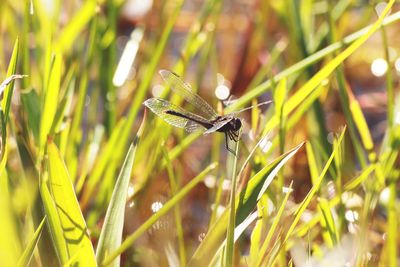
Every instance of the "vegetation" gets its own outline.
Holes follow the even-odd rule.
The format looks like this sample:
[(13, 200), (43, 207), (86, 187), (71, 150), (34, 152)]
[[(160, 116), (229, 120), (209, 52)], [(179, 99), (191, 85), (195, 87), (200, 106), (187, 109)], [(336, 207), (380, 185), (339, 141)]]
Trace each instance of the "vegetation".
[[(385, 4), (345, 0), (297, 1), (155, 1), (90, 0), (82, 1), (7, 1), (0, 1), (0, 53), (1, 93), (0, 126), (1, 138), (0, 165), (0, 266), (278, 266), (398, 266), (399, 168), (398, 164), (400, 137), (398, 88), (400, 67), (398, 39), (400, 12), (392, 0)], [(192, 109), (163, 86), (158, 73), (160, 69), (172, 70), (189, 82), (196, 91), (221, 113), (227, 113), (271, 99), (273, 104), (254, 107), (240, 114), (244, 122), (239, 143), (231, 142), (237, 155), (226, 150), (223, 134), (186, 133), (169, 125), (144, 109), (143, 100), (158, 95), (190, 110)], [(216, 86), (229, 86), (234, 101), (226, 107), (213, 94)], [(128, 2), (142, 8), (153, 5), (145, 14), (134, 15), (128, 12)]]

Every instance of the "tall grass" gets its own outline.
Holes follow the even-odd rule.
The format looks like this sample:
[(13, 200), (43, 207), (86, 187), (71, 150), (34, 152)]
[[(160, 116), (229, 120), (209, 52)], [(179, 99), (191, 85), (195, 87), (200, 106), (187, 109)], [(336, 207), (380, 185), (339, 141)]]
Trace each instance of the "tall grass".
[[(0, 78), (1, 105), (0, 114), (1, 148), (0, 163), (0, 266), (137, 266), (319, 266), (397, 266), (399, 237), (398, 156), (400, 133), (398, 121), (399, 105), (398, 97), (399, 69), (395, 69), (400, 51), (395, 41), (400, 13), (393, 0), (377, 13), (373, 6), (348, 0), (332, 1), (249, 1), (231, 3), (214, 0), (192, 3), (179, 0), (154, 2), (147, 14), (132, 21), (125, 11), (125, 1), (53, 1), (51, 6), (42, 1), (0, 1)], [(245, 122), (235, 155), (225, 150), (224, 135), (203, 136), (199, 133), (185, 133), (144, 112), (143, 100), (156, 94), (190, 110), (182, 100), (171, 94), (168, 85), (160, 89), (157, 69), (168, 68), (189, 81), (193, 88), (221, 113), (230, 113), (270, 97), (272, 105), (253, 108), (250, 113), (240, 114)], [(139, 48), (123, 86), (116, 86), (113, 81), (123, 48), (128, 43)], [(222, 72), (236, 99), (227, 108), (204, 91), (220, 84), (216, 74)], [(389, 65), (384, 78), (373, 77), (369, 71), (370, 63), (380, 55)], [(377, 126), (368, 108), (378, 111), (377, 102), (384, 110)], [(368, 97), (371, 83), (379, 98)]]

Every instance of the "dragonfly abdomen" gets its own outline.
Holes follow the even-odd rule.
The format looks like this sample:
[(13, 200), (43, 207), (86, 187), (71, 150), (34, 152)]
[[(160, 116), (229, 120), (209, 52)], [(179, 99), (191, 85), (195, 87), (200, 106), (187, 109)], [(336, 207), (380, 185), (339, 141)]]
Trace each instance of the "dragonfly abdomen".
[(166, 110), (165, 113), (168, 114), (184, 118), (195, 122), (201, 125), (205, 128), (208, 129), (212, 127), (214, 125), (205, 121), (199, 118), (196, 117), (198, 116), (189, 116), (185, 114), (172, 110)]

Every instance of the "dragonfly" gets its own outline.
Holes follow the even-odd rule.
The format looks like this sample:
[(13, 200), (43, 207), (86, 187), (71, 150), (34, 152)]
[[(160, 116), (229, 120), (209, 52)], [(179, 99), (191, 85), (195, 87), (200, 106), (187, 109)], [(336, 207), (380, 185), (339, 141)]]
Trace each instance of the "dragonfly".
[[(215, 132), (225, 133), (225, 145), (227, 150), (233, 154), (236, 152), (228, 146), (228, 139), (237, 142), (239, 141), (240, 130), (242, 127), (242, 123), (241, 119), (237, 118), (234, 113), (229, 114), (222, 116), (217, 113), (206, 101), (194, 92), (192, 90), (189, 84), (183, 81), (176, 73), (166, 70), (160, 70), (159, 73), (164, 80), (170, 87), (172, 91), (181, 97), (196, 109), (196, 113), (190, 112), (162, 98), (151, 98), (146, 100), (143, 104), (159, 117), (169, 124), (176, 127), (185, 129), (188, 132), (202, 131), (204, 135), (205, 135)], [(265, 103), (261, 103), (257, 105), (264, 104)]]

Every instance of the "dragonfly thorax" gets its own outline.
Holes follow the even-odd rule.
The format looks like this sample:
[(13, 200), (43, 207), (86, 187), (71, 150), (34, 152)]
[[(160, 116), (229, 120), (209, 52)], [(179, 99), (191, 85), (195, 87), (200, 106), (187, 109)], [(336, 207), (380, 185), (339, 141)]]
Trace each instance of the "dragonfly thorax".
[(222, 125), (215, 130), (218, 132), (236, 132), (240, 130), (242, 126), (242, 124), (241, 120), (235, 117), (231, 116), (218, 116), (214, 121), (210, 121), (213, 123)]
[(230, 122), (230, 123), (232, 127), (233, 131), (239, 131), (242, 125), (241, 120), (237, 118), (234, 117)]

